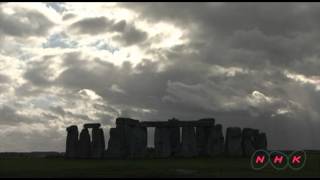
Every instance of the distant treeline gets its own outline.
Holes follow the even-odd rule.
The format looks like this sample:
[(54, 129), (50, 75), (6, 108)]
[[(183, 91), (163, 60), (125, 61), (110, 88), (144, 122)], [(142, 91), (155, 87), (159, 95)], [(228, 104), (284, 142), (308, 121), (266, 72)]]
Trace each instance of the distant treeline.
[(0, 158), (56, 158), (63, 157), (64, 155), (64, 153), (62, 152), (0, 152)]

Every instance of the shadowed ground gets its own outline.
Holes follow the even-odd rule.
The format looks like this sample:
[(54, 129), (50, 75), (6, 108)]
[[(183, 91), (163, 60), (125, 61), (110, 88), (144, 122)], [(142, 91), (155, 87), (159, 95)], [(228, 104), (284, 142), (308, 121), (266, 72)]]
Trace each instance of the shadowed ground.
[(290, 177), (306, 176), (311, 177), (320, 176), (320, 152), (307, 152), (307, 162), (304, 168), (298, 171), (294, 171), (288, 168), (282, 171), (278, 171), (274, 169), (269, 165), (264, 170), (252, 170), (250, 166), (250, 159), (242, 158), (228, 158), (224, 157), (214, 158), (176, 159), (155, 159), (133, 160), (66, 160), (62, 158), (16, 158), (0, 159), (0, 177), (218, 177), (252, 177), (256, 176), (261, 177), (275, 176)]

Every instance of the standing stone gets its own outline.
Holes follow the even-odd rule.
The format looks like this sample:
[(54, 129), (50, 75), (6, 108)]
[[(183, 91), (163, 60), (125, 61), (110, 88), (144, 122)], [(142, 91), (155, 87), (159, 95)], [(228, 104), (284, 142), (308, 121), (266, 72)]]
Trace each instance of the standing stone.
[(136, 127), (131, 127), (131, 134), (129, 142), (129, 157), (132, 158), (141, 158), (145, 156), (146, 155), (147, 147), (147, 130), (145, 127), (135, 126)]
[(224, 138), (222, 130), (222, 126), (221, 124), (217, 124), (216, 126), (210, 128), (210, 133), (208, 139), (207, 152), (209, 156), (214, 156), (221, 155), (224, 151)]
[(105, 146), (104, 135), (103, 130), (100, 128), (93, 128), (92, 133), (91, 153), (91, 157), (96, 158), (102, 158), (105, 150)]
[(182, 128), (182, 139), (181, 152), (181, 156), (186, 157), (193, 157), (198, 155), (197, 150), (196, 136), (195, 134), (194, 127), (190, 126), (185, 126), (183, 127)]
[(78, 139), (78, 130), (77, 126), (73, 125), (74, 126), (71, 126), (66, 129), (67, 131), (66, 147), (66, 151), (65, 156), (67, 158), (76, 158), (77, 156)]
[(139, 121), (137, 120), (132, 119), (128, 118), (117, 118), (116, 121), (116, 128), (111, 128), (110, 133), (110, 139), (108, 144), (108, 148), (106, 156), (109, 157), (113, 158), (117, 158), (138, 157), (145, 153), (144, 150), (144, 144), (147, 144), (146, 135), (147, 133), (145, 128), (141, 128)]
[(113, 158), (123, 158), (125, 157), (127, 152), (125, 144), (125, 139), (124, 128), (118, 127), (114, 128), (111, 128), (110, 131), (110, 137), (108, 143), (108, 147), (106, 155), (106, 157)]
[(90, 156), (90, 152), (91, 146), (90, 137), (88, 129), (85, 128), (81, 131), (80, 136), (80, 137), (78, 149), (79, 150), (78, 153), (80, 154), (78, 154), (80, 158), (89, 158)]
[(155, 130), (155, 137), (154, 135), (155, 148), (156, 156), (159, 157), (163, 158), (168, 157), (171, 155), (171, 148), (170, 137), (170, 133), (169, 128), (165, 127), (156, 127)]
[(266, 150), (267, 148), (267, 138), (265, 133), (258, 133), (260, 134), (256, 135), (255, 139), (255, 143), (253, 144), (255, 144), (255, 148), (258, 149), (262, 149)]
[(180, 143), (180, 127), (171, 127), (169, 128), (170, 138), (171, 154), (172, 155), (174, 156), (178, 154), (179, 153), (181, 144)]
[(242, 155), (242, 148), (241, 141), (242, 137), (241, 128), (237, 127), (229, 127), (228, 129), (227, 127), (226, 138), (226, 146), (225, 148), (227, 155), (235, 157), (238, 157)]
[(214, 126), (210, 127), (206, 127), (204, 126), (202, 127), (196, 127), (196, 134), (197, 150), (199, 155), (206, 156), (207, 154), (208, 136), (209, 138), (210, 129)]
[(251, 156), (255, 151), (256, 150), (255, 146), (254, 142), (255, 144), (255, 133), (254, 129), (248, 128), (244, 128), (242, 134), (242, 143), (243, 155), (246, 157), (251, 157)]

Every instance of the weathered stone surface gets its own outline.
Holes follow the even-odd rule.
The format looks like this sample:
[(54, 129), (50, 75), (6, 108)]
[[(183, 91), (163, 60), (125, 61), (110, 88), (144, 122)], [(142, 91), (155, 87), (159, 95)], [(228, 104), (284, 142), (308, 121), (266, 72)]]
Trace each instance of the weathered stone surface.
[(103, 130), (100, 128), (94, 128), (92, 131), (92, 135), (91, 152), (91, 157), (96, 158), (102, 158), (104, 154), (105, 148), (105, 143)]
[(76, 158), (77, 156), (78, 140), (78, 130), (77, 126), (73, 125), (74, 126), (71, 126), (66, 129), (67, 131), (66, 147), (66, 151), (65, 156), (67, 158)]
[(254, 153), (256, 149), (254, 145), (255, 141), (255, 137), (256, 131), (254, 129), (248, 128), (244, 128), (242, 132), (242, 143), (243, 155), (247, 157), (249, 157)]
[(171, 127), (169, 128), (170, 138), (171, 154), (172, 155), (174, 156), (178, 154), (180, 150), (181, 143), (180, 142), (180, 128), (178, 127)]
[(88, 129), (85, 128), (84, 130), (83, 128), (80, 134), (79, 144), (78, 149), (79, 150), (78, 152), (79, 154), (77, 155), (81, 158), (89, 158), (90, 156), (91, 142), (89, 133)]
[(84, 124), (83, 126), (85, 129), (90, 128), (98, 128), (102, 125), (99, 123), (86, 123), (88, 124)]
[(140, 158), (146, 156), (147, 148), (147, 131), (146, 127), (142, 127), (136, 126), (138, 127), (133, 127), (131, 128), (129, 146), (130, 146), (130, 150), (129, 151), (130, 155), (128, 155), (132, 158)]
[(196, 136), (197, 148), (198, 154), (203, 156), (207, 155), (207, 151), (208, 139), (210, 131), (211, 128), (209, 127), (196, 127)]
[(258, 149), (262, 149), (266, 150), (267, 148), (267, 138), (265, 133), (260, 133), (255, 137), (255, 141), (254, 145), (255, 143), (255, 148)]
[(198, 155), (197, 151), (197, 147), (196, 138), (194, 127), (186, 126), (184, 127), (182, 127), (182, 138), (181, 153), (180, 155), (184, 157), (193, 157)]
[(222, 129), (222, 125), (218, 124), (215, 126), (210, 128), (210, 133), (208, 138), (207, 153), (210, 156), (214, 156), (221, 155), (224, 151), (224, 138)]
[(237, 127), (229, 127), (228, 129), (227, 127), (226, 138), (226, 146), (225, 148), (227, 155), (232, 156), (241, 156), (242, 154), (242, 144), (241, 146), (242, 139), (241, 141), (242, 137), (241, 128)]
[(170, 137), (170, 133), (169, 128), (163, 127), (156, 127), (155, 130), (155, 134), (154, 139), (156, 156), (159, 157), (165, 158), (170, 156), (172, 152), (171, 150)]

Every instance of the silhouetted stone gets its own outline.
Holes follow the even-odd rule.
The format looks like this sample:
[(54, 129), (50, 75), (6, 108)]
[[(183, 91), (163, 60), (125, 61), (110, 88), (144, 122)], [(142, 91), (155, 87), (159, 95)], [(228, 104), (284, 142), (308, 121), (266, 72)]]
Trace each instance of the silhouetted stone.
[(90, 128), (97, 129), (102, 125), (99, 123), (87, 123), (86, 125), (85, 123), (83, 127), (86, 129)]
[(181, 144), (180, 141), (180, 128), (178, 127), (171, 127), (169, 128), (170, 140), (169, 138), (170, 142), (171, 150), (171, 155), (175, 156), (176, 155), (179, 153)]
[(130, 152), (129, 150), (130, 155), (128, 155), (132, 158), (140, 158), (145, 156), (146, 155), (147, 147), (147, 131), (146, 127), (135, 126), (137, 127), (131, 127), (130, 144)]
[(77, 126), (74, 125), (67, 128), (66, 127), (67, 132), (66, 145), (66, 150), (65, 157), (68, 158), (76, 158), (77, 156), (78, 140), (78, 130)]
[(139, 124), (139, 120), (136, 120), (129, 118), (120, 117), (116, 119), (116, 125), (117, 127), (122, 126), (138, 126)]
[(90, 153), (91, 145), (90, 137), (88, 129), (85, 128), (81, 130), (80, 136), (78, 150), (79, 150), (78, 153), (80, 154), (78, 154), (80, 158), (88, 158), (90, 157)]
[(115, 158), (122, 158), (126, 157), (127, 151), (125, 143), (125, 137), (124, 128), (122, 127), (118, 127), (114, 128), (111, 128), (110, 131), (110, 137), (108, 143), (108, 148), (106, 153), (106, 157)]
[(198, 155), (197, 150), (196, 136), (195, 134), (194, 127), (186, 126), (184, 127), (182, 127), (182, 139), (181, 152), (181, 156), (186, 157), (193, 157)]
[(102, 158), (105, 150), (105, 143), (103, 130), (100, 128), (94, 128), (92, 131), (92, 139), (91, 148), (92, 146), (91, 153), (91, 157), (96, 158)]
[(112, 128), (110, 131), (110, 139), (108, 144), (107, 157), (119, 158), (134, 157), (143, 157), (146, 152), (147, 137), (147, 133), (146, 128), (142, 128), (140, 125), (138, 120), (136, 120), (128, 118), (117, 118), (116, 121), (116, 128)]
[(207, 155), (207, 151), (208, 139), (211, 127), (196, 127), (196, 134), (197, 150), (199, 155), (203, 155), (203, 156)]
[(265, 133), (259, 133), (255, 138), (255, 148), (258, 149), (262, 149), (266, 150), (267, 148), (267, 138)]
[(222, 125), (218, 124), (215, 126), (210, 128), (210, 133), (208, 139), (207, 152), (209, 156), (214, 156), (221, 155), (224, 151), (224, 138), (222, 130)]
[[(258, 149), (267, 149), (267, 138), (265, 133), (260, 133), (259, 130), (246, 128), (241, 132), (241, 128), (235, 127), (227, 128), (225, 143), (221, 124), (214, 126), (215, 120), (212, 118), (201, 119), (197, 121), (180, 121), (176, 119), (171, 119), (166, 122), (153, 122), (142, 122), (129, 118), (120, 117), (116, 119), (116, 127), (110, 129), (110, 137), (107, 150), (105, 150), (104, 134), (99, 123), (84, 124), (84, 128), (80, 134), (80, 138), (78, 141), (78, 131), (77, 126), (71, 126), (67, 128), (66, 152), (64, 157), (71, 158), (77, 157), (84, 158), (99, 158), (103, 157), (114, 158), (141, 158), (147, 156), (147, 127), (155, 127), (155, 147), (153, 152), (159, 157), (181, 156), (186, 157), (193, 157), (201, 155), (217, 156), (226, 151), (227, 155), (235, 157), (243, 155), (248, 156)], [(92, 139), (90, 139), (88, 128), (92, 128)], [(180, 143), (180, 129), (182, 126), (182, 135)]]
[(170, 134), (169, 128), (163, 127), (156, 127), (155, 130), (154, 142), (155, 144), (155, 150), (157, 157), (163, 157), (161, 158), (169, 157), (171, 154)]
[(192, 127), (205, 126), (210, 126), (214, 125), (214, 119), (203, 119), (203, 121), (180, 121), (176, 119), (171, 120), (167, 121), (146, 121), (140, 122), (141, 126), (146, 127), (181, 127), (188, 126)]
[(255, 129), (248, 128), (244, 128), (242, 132), (242, 143), (243, 155), (247, 157), (249, 157), (254, 153), (256, 149), (254, 145), (255, 141), (255, 135), (257, 131), (253, 130)]
[(241, 128), (237, 127), (229, 127), (228, 129), (227, 127), (226, 138), (226, 145), (225, 149), (227, 153), (227, 155), (232, 156), (241, 156), (242, 154), (242, 148), (241, 141), (242, 137)]

